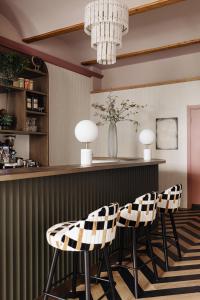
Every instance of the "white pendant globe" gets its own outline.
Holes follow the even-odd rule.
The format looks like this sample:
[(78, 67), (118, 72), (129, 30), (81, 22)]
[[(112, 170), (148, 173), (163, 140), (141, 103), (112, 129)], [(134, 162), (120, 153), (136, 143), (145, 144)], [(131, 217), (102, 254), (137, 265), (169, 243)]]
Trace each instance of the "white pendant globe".
[(76, 125), (75, 130), (75, 135), (78, 141), (82, 143), (88, 143), (92, 142), (96, 140), (98, 136), (98, 128), (96, 124), (93, 121), (89, 120), (82, 120)]
[(139, 140), (141, 144), (146, 145), (150, 145), (154, 142), (155, 138), (155, 135), (153, 131), (149, 129), (146, 129), (142, 130), (139, 136)]

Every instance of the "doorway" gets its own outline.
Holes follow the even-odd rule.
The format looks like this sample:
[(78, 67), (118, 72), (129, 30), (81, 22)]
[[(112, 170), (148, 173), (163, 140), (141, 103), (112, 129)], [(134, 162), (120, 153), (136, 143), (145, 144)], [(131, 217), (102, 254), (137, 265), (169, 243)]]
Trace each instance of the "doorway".
[(188, 208), (200, 209), (200, 105), (196, 105), (194, 106), (188, 106)]

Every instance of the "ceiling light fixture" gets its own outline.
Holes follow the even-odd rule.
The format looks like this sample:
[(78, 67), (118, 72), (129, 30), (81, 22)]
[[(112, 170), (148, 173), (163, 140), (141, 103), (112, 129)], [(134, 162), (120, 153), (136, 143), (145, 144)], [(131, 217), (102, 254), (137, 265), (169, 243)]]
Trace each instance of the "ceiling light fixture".
[(128, 8), (123, 0), (96, 0), (87, 4), (85, 9), (85, 13), (84, 30), (86, 34), (91, 35), (91, 47), (97, 50), (97, 61), (99, 64), (108, 65), (116, 63), (116, 49), (122, 47), (122, 36), (128, 33), (128, 27), (129, 29), (128, 21), (129, 19)]

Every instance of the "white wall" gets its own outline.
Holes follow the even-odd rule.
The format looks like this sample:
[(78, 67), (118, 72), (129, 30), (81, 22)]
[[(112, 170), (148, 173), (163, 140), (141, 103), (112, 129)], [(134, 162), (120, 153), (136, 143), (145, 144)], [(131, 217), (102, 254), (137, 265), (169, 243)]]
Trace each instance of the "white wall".
[(67, 70), (48, 64), (49, 75), (50, 99), (50, 117), (49, 121), (50, 127), (50, 165), (62, 165), (72, 163), (78, 163), (79, 161), (81, 144), (76, 141), (74, 134), (74, 128), (77, 122), (83, 119), (89, 119), (90, 96), (91, 82), (90, 78), (85, 77)]
[[(187, 207), (187, 105), (193, 105), (200, 104), (200, 81), (185, 83), (153, 87), (114, 92), (112, 94), (119, 96), (119, 99), (127, 98), (132, 99), (139, 104), (147, 104), (147, 107), (142, 111), (138, 117), (141, 125), (140, 126), (139, 131), (145, 128), (150, 128), (155, 131), (156, 122), (155, 121), (156, 118), (171, 117), (178, 117), (179, 127), (179, 150), (156, 150), (153, 144), (153, 156), (156, 158), (166, 159), (166, 164), (160, 166), (160, 190), (179, 182), (183, 183), (184, 189), (184, 195), (182, 205), (182, 207)], [(124, 123), (118, 123), (119, 156), (136, 157), (134, 156), (142, 157), (142, 147), (138, 141), (138, 137), (131, 124), (126, 122)], [(107, 135), (108, 127), (104, 126), (100, 128), (100, 135), (98, 141), (93, 144), (94, 153), (98, 156), (107, 155)], [(108, 93), (101, 93), (99, 94), (93, 94), (91, 100), (93, 102), (101, 102), (103, 103)], [(91, 116), (93, 113), (91, 110)]]

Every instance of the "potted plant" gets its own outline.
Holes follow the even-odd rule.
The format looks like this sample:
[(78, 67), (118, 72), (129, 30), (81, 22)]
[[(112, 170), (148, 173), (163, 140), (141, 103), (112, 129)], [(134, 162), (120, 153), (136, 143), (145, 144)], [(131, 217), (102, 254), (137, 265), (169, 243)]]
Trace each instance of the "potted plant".
[(138, 127), (139, 123), (134, 117), (135, 115), (139, 113), (140, 109), (144, 108), (146, 106), (136, 104), (135, 102), (129, 99), (124, 99), (120, 103), (118, 97), (110, 94), (106, 99), (105, 104), (93, 103), (92, 106), (95, 110), (94, 116), (100, 119), (99, 120), (96, 125), (103, 125), (107, 122), (109, 123), (108, 140), (108, 156), (113, 158), (117, 157), (118, 149), (117, 126), (115, 125), (119, 122), (126, 121), (132, 122), (135, 127), (136, 131)]
[(12, 81), (18, 78), (25, 67), (27, 67), (29, 63), (29, 59), (26, 57), (20, 54), (12, 52), (9, 52), (5, 53), (0, 53), (0, 77), (3, 83), (4, 84), (8, 85), (12, 84)]
[(1, 109), (3, 110), (0, 110), (0, 129), (4, 130), (8, 130), (13, 129), (16, 127), (16, 118), (15, 116), (8, 113), (7, 112), (5, 109)]

